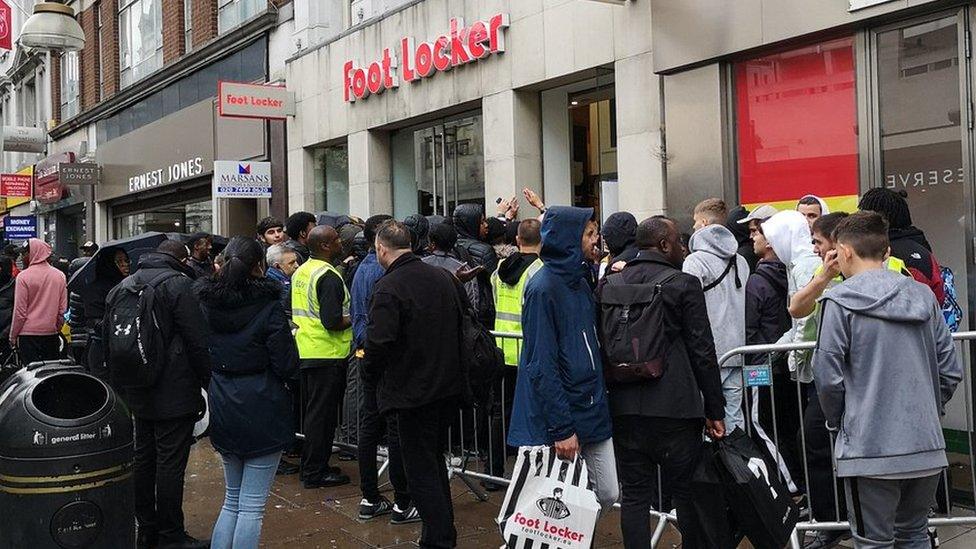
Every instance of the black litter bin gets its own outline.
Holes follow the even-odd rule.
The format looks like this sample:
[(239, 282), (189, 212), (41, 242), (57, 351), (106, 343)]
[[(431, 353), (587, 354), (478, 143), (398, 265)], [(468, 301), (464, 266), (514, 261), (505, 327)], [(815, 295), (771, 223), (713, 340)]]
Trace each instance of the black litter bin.
[(134, 495), (132, 482), (133, 430), (128, 410), (108, 385), (68, 361), (33, 364), (19, 371), (0, 387), (0, 548), (56, 549), (79, 548), (130, 548), (135, 546)]

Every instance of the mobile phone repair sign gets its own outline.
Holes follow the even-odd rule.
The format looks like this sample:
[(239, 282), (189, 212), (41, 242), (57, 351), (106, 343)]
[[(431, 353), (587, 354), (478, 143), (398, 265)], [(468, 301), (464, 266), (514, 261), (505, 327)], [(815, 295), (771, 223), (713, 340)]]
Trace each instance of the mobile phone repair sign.
[(214, 161), (213, 194), (215, 198), (272, 198), (271, 162), (267, 162)]

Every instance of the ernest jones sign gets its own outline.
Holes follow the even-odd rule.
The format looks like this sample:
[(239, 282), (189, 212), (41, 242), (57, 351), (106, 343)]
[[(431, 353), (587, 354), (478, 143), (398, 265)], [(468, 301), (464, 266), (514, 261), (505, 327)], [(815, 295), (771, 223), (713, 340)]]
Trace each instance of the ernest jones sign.
[(509, 15), (499, 13), (484, 21), (478, 21), (466, 28), (462, 18), (451, 18), (449, 34), (440, 36), (431, 42), (423, 42), (416, 46), (413, 38), (405, 37), (400, 40), (399, 55), (388, 47), (383, 50), (381, 59), (373, 62), (365, 67), (359, 67), (351, 60), (345, 63), (343, 69), (343, 98), (347, 103), (366, 98), (371, 94), (379, 94), (386, 90), (399, 87), (400, 79), (407, 82), (414, 82), (431, 76), (437, 72), (443, 72), (505, 51), (504, 31), (509, 25)]

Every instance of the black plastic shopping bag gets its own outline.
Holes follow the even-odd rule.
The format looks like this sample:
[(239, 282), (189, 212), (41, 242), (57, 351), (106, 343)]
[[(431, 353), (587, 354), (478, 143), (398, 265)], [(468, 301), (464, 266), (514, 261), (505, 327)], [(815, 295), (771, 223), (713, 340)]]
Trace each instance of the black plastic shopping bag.
[(798, 510), (789, 492), (778, 477), (775, 464), (769, 462), (751, 439), (741, 429), (737, 428), (716, 444), (715, 453), (724, 468), (722, 473), (725, 477), (724, 494), (734, 521), (738, 528), (751, 542), (756, 549), (779, 549), (787, 545), (798, 519)]

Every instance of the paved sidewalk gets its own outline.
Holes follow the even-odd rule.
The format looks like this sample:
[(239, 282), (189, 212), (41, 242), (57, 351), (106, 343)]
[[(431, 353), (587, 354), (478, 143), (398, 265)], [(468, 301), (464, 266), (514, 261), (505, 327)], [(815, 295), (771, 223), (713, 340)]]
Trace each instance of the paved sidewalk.
[[(366, 522), (358, 521), (358, 505), (361, 498), (358, 486), (358, 474), (355, 462), (332, 460), (354, 479), (352, 484), (337, 488), (305, 490), (294, 475), (277, 477), (266, 511), (262, 536), (262, 547), (321, 548), (325, 549), (415, 547), (420, 533), (420, 524), (393, 526), (383, 519)], [(193, 447), (187, 473), (184, 504), (187, 531), (196, 537), (208, 537), (223, 500), (223, 478), (219, 458), (206, 440)], [(454, 480), (456, 522), (459, 536), (458, 547), (468, 549), (498, 549), (503, 542), (494, 523), (505, 492), (492, 492), (489, 502), (480, 502), (467, 492), (460, 481)], [(601, 521), (595, 539), (597, 548), (622, 548), (619, 530), (619, 515), (615, 511)], [(660, 548), (671, 547), (677, 536), (673, 534)]]
[[(262, 538), (262, 547), (343, 549), (348, 548), (414, 548), (420, 532), (420, 524), (393, 526), (381, 518), (367, 523), (357, 519), (360, 498), (356, 462), (335, 462), (353, 478), (353, 484), (337, 488), (306, 490), (299, 484), (297, 475), (277, 476), (266, 512)], [(219, 458), (205, 439), (193, 448), (187, 473), (184, 508), (187, 530), (196, 537), (208, 538), (223, 499), (223, 476)], [(492, 492), (489, 502), (480, 502), (467, 492), (460, 481), (454, 480), (456, 522), (459, 538), (458, 547), (465, 549), (498, 549), (503, 542), (494, 523), (505, 492)], [(976, 528), (945, 527), (939, 529), (942, 549), (976, 549)], [(602, 519), (597, 528), (595, 548), (622, 548), (618, 512), (614, 511)], [(680, 547), (680, 537), (670, 528), (658, 548), (665, 549)], [(842, 546), (853, 547), (848, 541)], [(743, 548), (751, 547), (745, 542)]]

